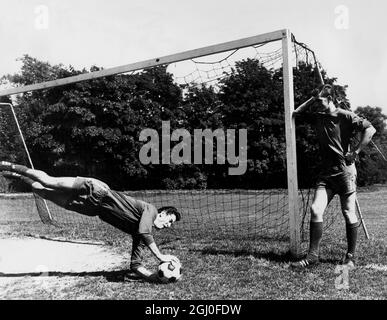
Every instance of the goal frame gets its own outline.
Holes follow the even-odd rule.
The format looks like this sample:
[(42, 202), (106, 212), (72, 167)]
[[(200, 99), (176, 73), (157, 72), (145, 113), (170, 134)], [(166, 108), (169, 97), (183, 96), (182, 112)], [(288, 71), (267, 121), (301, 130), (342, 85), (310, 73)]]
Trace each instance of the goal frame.
[[(10, 108), (12, 115), (14, 121), (18, 131), (23, 147), (24, 151), (26, 154), (29, 164), (32, 169), (35, 169), (30, 154), (29, 150), (25, 141), (24, 136), (19, 123), (16, 113), (12, 104), (10, 103), (0, 103), (0, 112), (2, 108)], [(36, 207), (37, 207), (39, 215), (43, 224), (54, 224), (52, 216), (46, 200), (34, 193)], [(41, 209), (38, 208), (41, 207)]]
[(174, 54), (102, 70), (50, 81), (20, 87), (12, 88), (0, 91), (0, 97), (13, 95), (56, 87), (93, 79), (114, 75), (131, 72), (181, 61), (229, 51), (235, 49), (239, 49), (255, 45), (268, 43), (276, 41), (282, 41), (283, 71), (283, 81), (284, 99), (286, 143), (288, 194), (290, 253), (295, 257), (300, 256), (301, 245), (298, 190), (296, 144), (295, 123), (292, 115), (294, 110), (294, 92), (293, 77), (292, 54), (292, 34), (289, 29), (284, 29), (255, 36), (209, 46)]

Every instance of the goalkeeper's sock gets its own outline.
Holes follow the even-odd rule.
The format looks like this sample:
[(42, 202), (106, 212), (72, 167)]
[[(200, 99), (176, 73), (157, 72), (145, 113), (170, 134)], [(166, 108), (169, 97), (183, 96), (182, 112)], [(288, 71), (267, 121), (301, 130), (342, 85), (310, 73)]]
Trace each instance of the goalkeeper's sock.
[(358, 222), (356, 223), (351, 224), (347, 223), (346, 226), (346, 231), (347, 239), (348, 249), (347, 253), (353, 256), (355, 255), (356, 247), (357, 242), (358, 228), (360, 225), (360, 223)]
[(310, 245), (309, 250), (307, 256), (303, 259), (296, 262), (291, 263), (290, 266), (297, 269), (302, 269), (310, 267), (319, 263), (319, 249), (320, 243), (322, 238), (323, 222), (314, 222), (310, 221)]
[(1, 161), (0, 164), (0, 171), (10, 171), (12, 168), (12, 163), (4, 161)]
[(20, 180), (29, 185), (32, 186), (32, 185), (35, 181), (27, 177), (26, 177), (14, 172), (13, 172), (6, 171), (1, 174), (6, 178), (11, 179), (16, 179)]
[(28, 170), (31, 169), (23, 165), (14, 164), (9, 162), (3, 161), (1, 161), (0, 164), (0, 171), (11, 171), (23, 174)]
[(319, 248), (322, 237), (323, 231), (323, 222), (312, 222), (311, 220), (310, 225), (310, 245), (308, 255), (319, 257)]
[(18, 179), (22, 176), (20, 174), (13, 172), (7, 171), (3, 171), (2, 174), (5, 178), (10, 179)]
[(16, 173), (24, 174), (27, 170), (31, 169), (23, 165), (13, 164), (12, 163), (11, 169), (14, 172), (18, 172)]

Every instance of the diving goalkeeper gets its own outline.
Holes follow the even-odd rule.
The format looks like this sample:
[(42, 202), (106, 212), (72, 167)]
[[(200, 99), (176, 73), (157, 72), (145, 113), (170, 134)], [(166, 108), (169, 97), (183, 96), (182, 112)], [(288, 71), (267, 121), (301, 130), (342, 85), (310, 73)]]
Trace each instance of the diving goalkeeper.
[(111, 190), (108, 185), (101, 181), (93, 178), (77, 177), (52, 177), (40, 170), (34, 170), (24, 166), (2, 161), (0, 165), (0, 170), (6, 178), (20, 179), (32, 187), (33, 192), (45, 199), (50, 201), (63, 208), (88, 216), (97, 216), (105, 222), (132, 236), (133, 240), (130, 268), (135, 273), (145, 279), (151, 281), (155, 280), (154, 275), (141, 264), (144, 248), (148, 247), (160, 262), (179, 261), (174, 255), (165, 255), (160, 252), (154, 240), (152, 233), (152, 227), (159, 229), (168, 228), (181, 219), (181, 213), (174, 207), (164, 207), (157, 209), (151, 204), (133, 198), (121, 192)]

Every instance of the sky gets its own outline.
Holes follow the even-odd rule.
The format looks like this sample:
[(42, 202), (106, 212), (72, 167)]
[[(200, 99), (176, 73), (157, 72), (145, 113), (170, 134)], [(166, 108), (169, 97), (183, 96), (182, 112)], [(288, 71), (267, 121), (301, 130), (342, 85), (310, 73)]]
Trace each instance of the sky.
[(295, 35), (298, 41), (305, 43), (315, 51), (318, 59), (330, 77), (337, 77), (340, 85), (348, 85), (347, 94), (353, 107), (369, 105), (373, 107), (380, 106), (387, 115), (386, 77), (387, 73), (387, 47), (385, 31), (387, 27), (387, 2), (382, 0), (326, 0), (322, 1), (312, 0), (188, 0), (38, 0), (0, 0), (0, 34), (1, 44), (0, 75), (19, 72), (21, 64), (16, 60), (25, 54), (55, 64), (73, 65), (77, 70), (95, 65), (107, 68), (139, 61), (287, 28)]

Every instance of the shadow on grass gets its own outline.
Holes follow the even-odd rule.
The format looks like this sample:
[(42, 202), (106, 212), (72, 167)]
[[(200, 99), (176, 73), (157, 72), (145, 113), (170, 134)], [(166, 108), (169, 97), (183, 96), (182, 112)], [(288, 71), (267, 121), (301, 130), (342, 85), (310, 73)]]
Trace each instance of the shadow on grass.
[[(236, 249), (232, 250), (212, 248), (205, 248), (203, 249), (193, 249), (188, 251), (195, 252), (200, 252), (204, 255), (231, 255), (235, 257), (251, 256), (257, 259), (264, 259), (272, 262), (279, 263), (287, 263), (294, 262), (300, 259), (295, 258), (291, 255), (290, 251), (284, 252), (277, 252), (273, 251), (265, 252), (259, 252), (251, 250), (242, 249), (240, 250)], [(322, 258), (319, 263), (336, 264), (340, 261), (336, 259), (326, 259)]]
[(58, 271), (52, 272), (42, 273), (38, 272), (22, 273), (0, 273), (0, 278), (11, 278), (34, 277), (63, 277), (67, 276), (74, 277), (104, 277), (107, 281), (112, 282), (138, 281), (141, 282), (149, 282), (135, 274), (129, 269), (124, 270), (108, 271), (82, 272), (56, 272)]
[(200, 252), (204, 255), (231, 255), (235, 257), (252, 256), (258, 259), (264, 259), (275, 262), (280, 263), (287, 263), (293, 260), (291, 255), (289, 251), (287, 252), (276, 252), (272, 251), (268, 252), (258, 252), (250, 250), (243, 249), (239, 250), (232, 250), (212, 248), (205, 248), (203, 249), (193, 249), (188, 251), (195, 252)]

